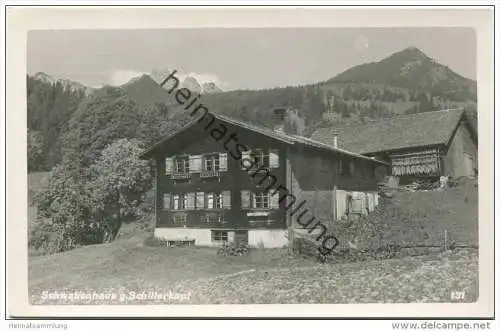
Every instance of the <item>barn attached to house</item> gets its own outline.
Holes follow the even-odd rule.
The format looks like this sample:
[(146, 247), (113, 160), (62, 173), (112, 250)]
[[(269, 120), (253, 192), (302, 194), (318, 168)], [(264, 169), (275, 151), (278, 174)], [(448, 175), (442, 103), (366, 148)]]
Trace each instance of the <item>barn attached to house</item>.
[(206, 111), (195, 115), (194, 120), (183, 128), (165, 138), (144, 152), (140, 158), (154, 160), (156, 168), (155, 203), (156, 219), (155, 236), (168, 241), (186, 241), (201, 246), (216, 246), (226, 242), (245, 242), (254, 247), (281, 247), (288, 244), (286, 233), (289, 226), (323, 232), (323, 226), (350, 213), (368, 214), (378, 204), (377, 183), (389, 169), (387, 163), (299, 136), (289, 135), (270, 129), (258, 127)]
[(316, 140), (332, 146), (336, 141), (339, 147), (364, 155), (373, 157), (391, 163), (392, 175), (400, 179), (400, 183), (404, 184), (417, 179), (425, 178), (436, 180), (441, 176), (454, 177), (475, 176), (478, 170), (477, 149), (477, 128), (462, 109), (426, 112), (408, 115), (400, 115), (363, 124), (354, 124), (318, 129), (311, 137)]

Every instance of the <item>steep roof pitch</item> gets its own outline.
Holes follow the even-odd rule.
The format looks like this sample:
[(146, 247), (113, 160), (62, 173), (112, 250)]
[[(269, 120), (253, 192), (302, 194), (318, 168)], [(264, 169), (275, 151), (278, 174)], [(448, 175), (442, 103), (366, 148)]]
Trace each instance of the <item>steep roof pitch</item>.
[(334, 136), (337, 135), (337, 146), (357, 153), (364, 154), (418, 147), (429, 146), (448, 143), (460, 120), (464, 114), (464, 110), (443, 110), (438, 111), (396, 116), (364, 124), (353, 124), (319, 129), (311, 135), (313, 139), (333, 146)]
[[(261, 134), (289, 145), (301, 145), (306, 147), (318, 149), (327, 152), (333, 152), (351, 156), (357, 158), (368, 160), (377, 163), (387, 165), (387, 163), (356, 153), (339, 148), (336, 148), (330, 145), (311, 139), (295, 135), (290, 135), (274, 131), (270, 129), (249, 124), (215, 113), (209, 113), (212, 115), (218, 120), (245, 129)], [(145, 150), (140, 156), (140, 158), (144, 159), (148, 158), (165, 143), (184, 131), (193, 126), (198, 122), (195, 119), (180, 129), (168, 135), (158, 142)]]

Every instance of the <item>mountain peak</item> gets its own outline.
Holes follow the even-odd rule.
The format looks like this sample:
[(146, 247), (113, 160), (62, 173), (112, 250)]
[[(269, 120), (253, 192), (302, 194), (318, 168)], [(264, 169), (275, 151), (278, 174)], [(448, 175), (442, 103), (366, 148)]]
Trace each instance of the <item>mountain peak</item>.
[(203, 84), (202, 85), (202, 89), (204, 94), (213, 93), (217, 93), (222, 92), (222, 90), (218, 85), (213, 82), (207, 82)]
[(430, 60), (430, 57), (429, 57), (423, 52), (421, 50), (414, 46), (410, 46), (389, 56), (385, 60), (393, 59), (397, 59), (409, 61), (416, 60)]
[(43, 72), (38, 72), (32, 77), (35, 79), (41, 81), (45, 83), (52, 84), (58, 83), (63, 85), (65, 87), (63, 88), (68, 88), (74, 91), (80, 90), (82, 91), (87, 95), (91, 94), (92, 93), (94, 89), (91, 87), (86, 86), (81, 83), (68, 79), (62, 78), (55, 78)]
[(146, 74), (142, 74), (142, 75), (135, 77), (129, 80), (129, 81), (122, 85), (122, 86), (127, 85), (133, 84), (137, 82), (143, 81), (147, 81), (152, 80), (152, 79), (153, 78)]
[(43, 72), (37, 72), (33, 77), (38, 80), (48, 83), (54, 83), (55, 81), (55, 79), (49, 75)]
[(404, 88), (414, 91), (420, 91), (432, 94), (445, 96), (453, 98), (461, 98), (466, 97), (472, 100), (476, 100), (476, 85), (475, 81), (463, 77), (456, 73), (446, 66), (440, 64), (415, 47), (409, 47), (390, 55), (383, 59), (377, 62), (366, 63), (350, 68), (331, 79), (326, 83), (341, 83), (364, 84)]
[(189, 89), (192, 92), (201, 93), (202, 91), (202, 87), (200, 83), (195, 78), (191, 76), (188, 76), (182, 81), (181, 86), (181, 87)]

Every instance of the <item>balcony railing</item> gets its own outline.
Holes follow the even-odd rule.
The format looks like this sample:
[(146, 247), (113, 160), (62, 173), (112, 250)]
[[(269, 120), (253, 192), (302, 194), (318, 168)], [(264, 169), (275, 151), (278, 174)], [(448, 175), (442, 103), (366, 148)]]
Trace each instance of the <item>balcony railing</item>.
[(171, 179), (187, 179), (191, 177), (191, 174), (188, 172), (182, 172), (184, 173), (178, 172), (173, 172), (170, 176)]
[(278, 223), (275, 220), (265, 219), (249, 219), (248, 222), (250, 226), (267, 226)]
[(270, 172), (271, 170), (269, 166), (265, 166), (256, 165), (246, 171), (250, 174), (252, 174), (264, 172)]
[(221, 213), (208, 213), (203, 215), (202, 216), (202, 221), (205, 223), (214, 225), (215, 224), (225, 224), (226, 222), (224, 219), (223, 214)]
[(187, 214), (183, 212), (177, 212), (179, 213), (174, 213), (172, 216), (172, 221), (174, 225), (177, 225), (182, 226), (187, 224)]
[(220, 176), (220, 171), (218, 170), (205, 170), (201, 172), (200, 175), (201, 178), (218, 177)]

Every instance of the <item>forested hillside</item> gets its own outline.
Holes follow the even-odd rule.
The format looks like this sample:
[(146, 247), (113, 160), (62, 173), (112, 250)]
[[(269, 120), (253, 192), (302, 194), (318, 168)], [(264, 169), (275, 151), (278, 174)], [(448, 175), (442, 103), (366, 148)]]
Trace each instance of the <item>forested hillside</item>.
[[(271, 109), (279, 107), (297, 109), (297, 118), (285, 124), (285, 129), (291, 133), (297, 133), (297, 125), (306, 126), (302, 134), (309, 135), (317, 128), (331, 125), (336, 122), (362, 122), (386, 116), (458, 107), (466, 107), (472, 117), (476, 117), (476, 83), (455, 73), (451, 69), (436, 62), (416, 48), (408, 48), (377, 62), (364, 64), (351, 68), (327, 81), (309, 85), (259, 90), (241, 90), (203, 94), (199, 100), (209, 109), (256, 125), (271, 126)], [(147, 75), (142, 75), (119, 87), (107, 87), (96, 89), (89, 95), (70, 88), (59, 81), (27, 77), (28, 101), (28, 141), (29, 171), (46, 171), (62, 160), (62, 154), (77, 154), (84, 164), (94, 158), (104, 146), (119, 138), (138, 138), (145, 142), (151, 142), (181, 126), (189, 120), (189, 116), (176, 102), (174, 97)]]
[(27, 76), (27, 109), (28, 171), (41, 171), (48, 170), (61, 161), (61, 136), (66, 132), (69, 121), (71, 117), (85, 96), (84, 92), (79, 90), (75, 91), (59, 82), (55, 83), (49, 83)]

